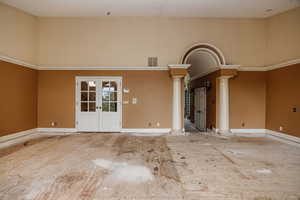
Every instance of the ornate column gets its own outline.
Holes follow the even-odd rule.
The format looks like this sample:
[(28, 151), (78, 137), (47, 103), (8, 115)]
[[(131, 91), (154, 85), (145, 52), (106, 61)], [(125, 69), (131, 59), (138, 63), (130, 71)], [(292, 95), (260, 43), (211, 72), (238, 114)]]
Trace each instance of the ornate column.
[(190, 64), (175, 64), (173, 65), (169, 65), (170, 74), (173, 80), (173, 89), (172, 110), (172, 134), (177, 135), (182, 135), (184, 134), (183, 123), (183, 114), (182, 112), (183, 104), (182, 100), (184, 93), (182, 90), (183, 89), (182, 85), (182, 81), (185, 76), (187, 73), (187, 68), (190, 67)]
[(233, 77), (232, 75), (228, 75), (226, 76), (222, 76), (218, 77), (219, 81), (219, 118), (218, 120), (219, 124), (219, 128), (218, 132), (222, 134), (228, 134), (230, 133), (229, 120), (229, 78)]

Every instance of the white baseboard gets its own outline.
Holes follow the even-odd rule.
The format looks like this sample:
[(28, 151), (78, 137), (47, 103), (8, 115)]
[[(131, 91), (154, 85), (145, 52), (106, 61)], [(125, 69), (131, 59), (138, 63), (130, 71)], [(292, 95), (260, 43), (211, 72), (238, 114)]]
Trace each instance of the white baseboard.
[(11, 134), (5, 136), (1, 136), (0, 139), (0, 143), (7, 142), (7, 141), (22, 137), (30, 135), (36, 132), (36, 129), (30, 129), (28, 130), (27, 130)]
[(51, 132), (58, 133), (56, 132), (67, 133), (73, 133), (77, 132), (76, 128), (37, 128), (36, 130), (39, 132)]
[[(121, 129), (120, 133), (168, 133), (172, 130), (169, 128), (142, 128), (132, 129), (128, 128), (130, 129)], [(39, 132), (51, 132), (55, 133), (59, 132), (64, 133), (73, 133), (77, 132), (76, 128), (37, 128), (36, 130)]]
[(23, 131), (12, 134), (5, 136), (0, 137), (0, 149), (6, 148), (11, 146), (26, 142), (26, 141), (41, 137), (43, 136), (37, 132), (36, 129), (31, 129), (29, 130)]
[(169, 128), (138, 128), (136, 129), (121, 129), (121, 133), (170, 133), (171, 131), (171, 129)]
[(264, 136), (266, 135), (266, 131), (268, 130), (264, 129), (230, 129), (231, 133), (241, 136), (252, 137), (257, 137)]
[(268, 136), (274, 138), (272, 139), (282, 140), (280, 141), (287, 140), (292, 142), (299, 143), (300, 145), (300, 138), (283, 133), (274, 131), (267, 129), (231, 129), (231, 132), (236, 135), (249, 137), (264, 136)]
[(284, 133), (278, 132), (271, 130), (267, 130), (267, 134), (270, 136), (282, 139), (287, 140), (298, 143), (300, 144), (300, 138), (298, 137), (292, 136)]

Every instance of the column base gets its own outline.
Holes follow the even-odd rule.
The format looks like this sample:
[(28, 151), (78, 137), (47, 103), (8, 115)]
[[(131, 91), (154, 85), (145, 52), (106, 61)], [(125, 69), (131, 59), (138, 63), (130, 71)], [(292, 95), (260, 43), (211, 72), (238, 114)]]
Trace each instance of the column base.
[(173, 136), (187, 136), (188, 134), (188, 133), (182, 130), (171, 130), (170, 135)]
[(219, 134), (222, 136), (226, 137), (230, 137), (234, 135), (233, 134), (230, 130), (222, 130), (218, 129), (217, 132)]

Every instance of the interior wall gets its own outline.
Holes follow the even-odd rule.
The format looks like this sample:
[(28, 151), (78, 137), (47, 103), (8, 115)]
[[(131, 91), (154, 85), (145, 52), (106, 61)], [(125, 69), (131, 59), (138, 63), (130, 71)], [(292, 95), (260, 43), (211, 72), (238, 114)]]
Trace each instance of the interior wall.
[(0, 136), (2, 136), (38, 127), (37, 126), (37, 71), (35, 70), (24, 67), (6, 62), (0, 60), (0, 91), (1, 89), (0, 108), (1, 112), (0, 119)]
[(198, 42), (210, 43), (216, 46), (224, 52), (228, 64), (239, 64), (247, 66), (264, 66), (266, 50), (265, 20), (261, 19), (215, 19), (193, 18), (143, 17), (110, 17), (80, 18), (51, 18), (43, 17), (39, 18), (38, 29), (38, 64), (46, 66), (147, 66), (147, 58), (150, 56), (157, 56), (159, 66), (165, 66), (171, 63), (180, 63), (181, 57), (190, 46)]
[[(267, 99), (266, 106), (267, 104), (266, 115), (266, 127), (271, 130), (285, 133), (294, 136), (300, 137), (300, 78), (300, 64), (290, 66), (270, 71), (267, 72)], [(280, 130), (279, 126), (282, 126), (283, 130)], [(296, 112), (293, 111), (293, 108), (296, 108)]]
[[(38, 127), (45, 128), (50, 127), (51, 122), (56, 122), (57, 124), (56, 128), (75, 128), (75, 76), (123, 76), (123, 87), (131, 89), (128, 94), (123, 94), (123, 101), (128, 101), (131, 103), (123, 105), (123, 128), (171, 128), (172, 104), (172, 80), (167, 70), (159, 71), (147, 71), (143, 70), (135, 71), (130, 70), (126, 71), (83, 71), (60, 70), (56, 71), (39, 71), (38, 92)], [(137, 97), (137, 104), (132, 104), (132, 98)], [(159, 121), (160, 127), (156, 126)]]
[[(237, 75), (229, 80), (230, 124), (230, 128), (235, 129), (265, 129), (266, 95), (266, 72), (249, 72), (239, 71)], [(228, 71), (223, 71), (219, 70), (205, 76), (195, 80), (191, 81), (191, 88), (196, 88), (203, 87), (205, 82), (208, 81), (211, 83), (211, 87), (207, 91), (207, 114), (206, 118), (207, 128), (217, 128), (218, 126), (217, 111), (218, 113), (218, 86), (219, 82), (217, 78), (222, 75), (230, 74), (234, 74), (236, 72)], [(194, 105), (191, 105), (191, 121), (194, 122)]]
[(13, 58), (33, 64), (37, 61), (35, 59), (36, 53), (37, 31), (37, 18), (20, 10), (14, 8), (0, 3), (0, 25), (1, 29), (0, 36), (0, 56), (7, 56)]
[(266, 101), (266, 72), (260, 71), (261, 72), (247, 71), (239, 71), (237, 76), (229, 79), (229, 96), (230, 128), (235, 129), (265, 129), (265, 125)]
[(276, 64), (291, 60), (300, 58), (300, 36), (299, 38), (300, 32), (300, 7), (297, 8), (272, 17), (266, 19), (267, 41), (267, 64), (270, 65)]

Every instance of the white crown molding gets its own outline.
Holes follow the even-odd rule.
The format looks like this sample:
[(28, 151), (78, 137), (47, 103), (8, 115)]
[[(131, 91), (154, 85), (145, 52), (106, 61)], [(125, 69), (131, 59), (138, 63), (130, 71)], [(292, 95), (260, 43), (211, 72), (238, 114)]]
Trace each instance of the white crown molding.
[(0, 60), (11, 63), (18, 65), (19, 65), (33, 69), (38, 69), (39, 67), (35, 65), (19, 60), (14, 58), (2, 55), (0, 55)]
[[(168, 70), (171, 68), (183, 68), (188, 69), (191, 65), (189, 64), (170, 64), (167, 66), (147, 67), (149, 66), (113, 66), (109, 67), (105, 66), (54, 66), (40, 66), (25, 62), (8, 56), (2, 55), (0, 55), (0, 60), (18, 65), (19, 65), (33, 69), (40, 70), (155, 70)], [(259, 67), (242, 66), (238, 65), (222, 65), (216, 68), (213, 68), (210, 73), (213, 72), (217, 69), (236, 69), (239, 71), (268, 71), (281, 68), (300, 63), (300, 58), (296, 59), (269, 66)], [(205, 75), (210, 74), (206, 72), (205, 72), (200, 75), (197, 76), (198, 78)]]
[(296, 64), (299, 64), (300, 62), (300, 58), (298, 59), (290, 60), (285, 62), (269, 66), (268, 66), (266, 71), (268, 71), (281, 68)]
[(42, 70), (154, 70), (152, 71), (161, 70), (168, 70), (168, 67), (162, 66), (153, 67), (143, 66), (113, 66), (109, 67), (103, 66), (73, 66), (75, 67), (67, 66), (56, 67), (54, 66), (50, 66), (46, 67), (40, 67), (37, 69)]
[(247, 66), (231, 65), (232, 66), (225, 65), (221, 66), (223, 70), (224, 69), (237, 69), (239, 71), (269, 71), (281, 68), (287, 67), (291, 65), (298, 64), (300, 63), (300, 58), (298, 59), (296, 59), (288, 61), (273, 65), (261, 67), (251, 67)]
[(171, 69), (186, 69), (190, 67), (192, 65), (190, 64), (170, 64), (167, 66)]
[(218, 67), (221, 69), (239, 69), (240, 67), (240, 65), (222, 65)]

